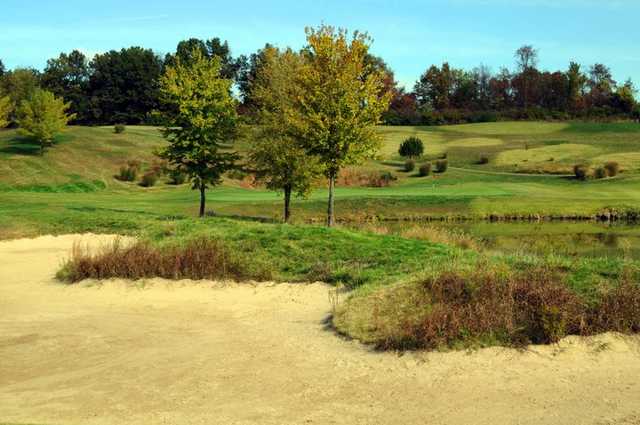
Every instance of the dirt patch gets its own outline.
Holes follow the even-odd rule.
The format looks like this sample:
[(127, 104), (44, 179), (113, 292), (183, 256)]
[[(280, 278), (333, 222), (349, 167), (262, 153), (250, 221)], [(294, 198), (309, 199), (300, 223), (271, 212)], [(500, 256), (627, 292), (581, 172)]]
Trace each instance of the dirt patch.
[[(344, 424), (539, 424), (640, 424), (640, 340), (610, 334), (591, 339), (569, 338), (554, 347), (532, 347), (525, 352), (496, 348), (476, 352), (397, 354), (372, 352), (355, 342), (344, 341), (325, 329), (324, 322), (331, 308), (326, 285), (227, 284), (211, 282), (124, 281), (90, 282), (68, 287), (55, 282), (52, 276), (79, 236), (67, 236), (0, 242), (0, 422), (51, 424)], [(91, 245), (106, 243), (111, 237), (82, 236)]]

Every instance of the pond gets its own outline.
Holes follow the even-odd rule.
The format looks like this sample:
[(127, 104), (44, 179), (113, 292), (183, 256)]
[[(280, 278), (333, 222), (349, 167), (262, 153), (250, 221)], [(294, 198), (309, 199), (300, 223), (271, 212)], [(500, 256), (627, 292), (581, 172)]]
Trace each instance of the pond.
[(572, 256), (599, 257), (620, 257), (624, 256), (635, 259), (640, 259), (640, 225), (613, 223), (565, 222), (505, 223), (476, 222), (456, 224), (437, 224), (446, 228), (462, 231), (480, 240), (486, 248), (506, 252), (529, 252), (539, 254), (555, 253)]

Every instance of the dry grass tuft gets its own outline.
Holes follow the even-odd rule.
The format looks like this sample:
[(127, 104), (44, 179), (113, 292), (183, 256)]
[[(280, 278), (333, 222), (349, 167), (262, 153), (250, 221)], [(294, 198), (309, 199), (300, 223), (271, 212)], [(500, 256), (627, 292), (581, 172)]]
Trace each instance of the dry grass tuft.
[(188, 279), (198, 280), (205, 279), (223, 279), (244, 280), (248, 279), (267, 280), (272, 277), (264, 267), (250, 265), (247, 259), (239, 257), (232, 252), (220, 241), (203, 238), (192, 240), (184, 246), (155, 247), (145, 242), (140, 242), (127, 246), (119, 240), (94, 255), (76, 244), (71, 256), (58, 274), (59, 279), (72, 283), (87, 279), (98, 279), (121, 278), (134, 280), (145, 278)]

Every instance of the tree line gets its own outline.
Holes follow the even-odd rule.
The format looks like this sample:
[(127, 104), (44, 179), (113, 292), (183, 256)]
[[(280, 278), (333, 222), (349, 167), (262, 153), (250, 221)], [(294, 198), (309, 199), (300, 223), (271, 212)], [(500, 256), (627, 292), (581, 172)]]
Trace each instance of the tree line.
[[(598, 63), (586, 68), (572, 61), (565, 70), (543, 71), (538, 68), (539, 52), (531, 46), (524, 46), (515, 53), (515, 71), (503, 66), (496, 74), (483, 64), (471, 70), (456, 68), (447, 63), (428, 67), (411, 90), (406, 90), (398, 84), (391, 69), (382, 58), (367, 53), (365, 64), (384, 74), (384, 90), (392, 96), (389, 108), (383, 115), (383, 123), (391, 125), (432, 125), (454, 123), (494, 121), (504, 119), (602, 119), (623, 117), (640, 119), (640, 109), (634, 98), (636, 91), (632, 80), (616, 83), (608, 66)], [(10, 122), (15, 121), (17, 108), (39, 86), (67, 102), (75, 124), (159, 124), (163, 105), (160, 98), (160, 81), (167, 68), (175, 65), (177, 60), (188, 62), (196, 49), (206, 58), (219, 57), (221, 62), (221, 75), (231, 80), (238, 103), (238, 113), (250, 120), (255, 118), (256, 108), (255, 79), (272, 46), (268, 44), (251, 55), (233, 56), (228, 43), (218, 38), (203, 40), (194, 38), (179, 42), (175, 51), (162, 57), (148, 48), (133, 47), (109, 51), (90, 58), (78, 50), (49, 59), (43, 71), (27, 68), (7, 70), (0, 60), (0, 93), (9, 97), (13, 106)]]

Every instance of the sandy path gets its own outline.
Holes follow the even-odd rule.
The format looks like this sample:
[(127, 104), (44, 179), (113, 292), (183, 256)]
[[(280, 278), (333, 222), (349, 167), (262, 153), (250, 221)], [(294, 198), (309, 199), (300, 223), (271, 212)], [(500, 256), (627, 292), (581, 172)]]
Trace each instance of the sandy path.
[[(373, 353), (354, 342), (347, 342), (325, 330), (322, 323), (329, 309), (326, 285), (235, 285), (153, 282), (135, 286), (123, 282), (65, 287), (52, 280), (52, 275), (78, 236), (0, 242), (0, 422), (50, 424), (506, 424), (640, 424), (640, 344), (637, 339), (607, 335), (587, 342), (570, 338), (557, 347), (537, 347), (526, 353), (503, 349), (489, 349), (473, 353), (389, 354)], [(85, 241), (97, 242), (95, 237), (83, 236)]]

